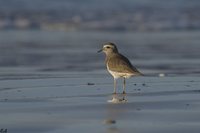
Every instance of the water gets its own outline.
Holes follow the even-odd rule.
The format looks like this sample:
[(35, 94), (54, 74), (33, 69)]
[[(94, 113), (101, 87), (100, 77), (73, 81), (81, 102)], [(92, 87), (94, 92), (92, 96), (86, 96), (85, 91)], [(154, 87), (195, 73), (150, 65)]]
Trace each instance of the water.
[(150, 33), (152, 32), (144, 33), (116, 32), (72, 32), (50, 31), (0, 31), (0, 69), (2, 72), (6, 68), (29, 68), (34, 71), (41, 72), (73, 72), (100, 72), (105, 69), (104, 62), (104, 55), (96, 52), (101, 48), (103, 42), (111, 41), (117, 44), (120, 52), (129, 58), (131, 61), (139, 70), (148, 75), (154, 75), (160, 73), (164, 73), (170, 75), (199, 75), (200, 73), (199, 69), (200, 63), (200, 31), (186, 32), (158, 32)]
[[(38, 31), (0, 31), (0, 95), (0, 118), (4, 121), (0, 121), (0, 129), (6, 129), (10, 132), (22, 133), (33, 132), (41, 133), (88, 132), (95, 127), (97, 131), (91, 131), (96, 133), (103, 132), (126, 132), (146, 133), (150, 131), (166, 133), (171, 132), (186, 133), (192, 131), (195, 133), (199, 133), (200, 114), (200, 95), (199, 90), (200, 86), (199, 72), (199, 46), (200, 35), (199, 32), (138, 33), (75, 32), (60, 32)], [(104, 54), (98, 54), (97, 50), (101, 48), (101, 43), (108, 41), (113, 41), (117, 43), (121, 53), (127, 56), (131, 61), (135, 65), (146, 75), (156, 75), (163, 72), (171, 77), (147, 77), (143, 76), (127, 80), (127, 94), (123, 95), (117, 94), (117, 96), (124, 96), (125, 103), (113, 104), (107, 101), (112, 101), (113, 79), (106, 74), (105, 67), (103, 63), (104, 58)], [(122, 92), (122, 81), (118, 80), (118, 92)]]

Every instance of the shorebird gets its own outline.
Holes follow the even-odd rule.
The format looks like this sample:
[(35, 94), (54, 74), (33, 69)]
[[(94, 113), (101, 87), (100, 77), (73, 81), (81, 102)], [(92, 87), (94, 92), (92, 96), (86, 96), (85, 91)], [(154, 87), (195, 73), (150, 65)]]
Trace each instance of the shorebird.
[(113, 94), (116, 94), (116, 80), (119, 78), (123, 78), (123, 94), (126, 94), (125, 89), (126, 82), (125, 79), (133, 76), (137, 76), (142, 75), (130, 62), (126, 57), (119, 53), (117, 47), (114, 43), (108, 42), (104, 44), (103, 43), (103, 48), (98, 51), (99, 52), (104, 52), (106, 56), (105, 62), (108, 72), (113, 76), (114, 80), (114, 90)]

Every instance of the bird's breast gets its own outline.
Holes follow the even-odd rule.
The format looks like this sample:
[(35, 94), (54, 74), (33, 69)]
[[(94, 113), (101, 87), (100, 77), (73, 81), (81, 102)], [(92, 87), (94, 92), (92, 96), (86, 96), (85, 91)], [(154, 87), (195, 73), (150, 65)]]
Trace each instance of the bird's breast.
[(116, 79), (121, 77), (128, 78), (132, 77), (134, 74), (130, 73), (120, 72), (110, 70), (109, 66), (108, 65), (107, 63), (107, 69), (110, 74)]

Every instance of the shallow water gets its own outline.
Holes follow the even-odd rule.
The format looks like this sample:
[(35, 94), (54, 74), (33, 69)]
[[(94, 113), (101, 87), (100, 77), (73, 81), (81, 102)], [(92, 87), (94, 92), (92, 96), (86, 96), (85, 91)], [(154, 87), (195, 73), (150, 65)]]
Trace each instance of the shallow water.
[(140, 70), (146, 74), (153, 75), (151, 74), (164, 73), (170, 75), (199, 75), (199, 71), (200, 61), (199, 63), (200, 53), (199, 51), (200, 47), (200, 34), (198, 31), (188, 32), (156, 32), (152, 33), (150, 32), (146, 33), (108, 32), (70, 32), (36, 31), (0, 31), (0, 67), (24, 67), (33, 68), (37, 71), (76, 71), (101, 71), (105, 69), (104, 62), (104, 54), (97, 54), (97, 50), (101, 48), (103, 42), (111, 41), (116, 42), (121, 53), (128, 57), (135, 66)]

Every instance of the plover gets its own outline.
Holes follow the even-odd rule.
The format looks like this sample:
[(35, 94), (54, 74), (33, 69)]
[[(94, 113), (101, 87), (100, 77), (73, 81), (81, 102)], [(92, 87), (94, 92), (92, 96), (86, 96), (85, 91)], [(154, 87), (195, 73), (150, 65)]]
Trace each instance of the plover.
[(116, 94), (116, 80), (119, 78), (123, 78), (123, 94), (127, 93), (125, 91), (126, 80), (124, 79), (129, 78), (133, 76), (137, 76), (142, 75), (130, 62), (126, 57), (119, 53), (117, 48), (115, 44), (110, 42), (106, 42), (108, 43), (103, 44), (103, 48), (97, 52), (104, 52), (106, 55), (105, 63), (108, 71), (113, 77), (114, 79), (114, 92), (112, 93)]

